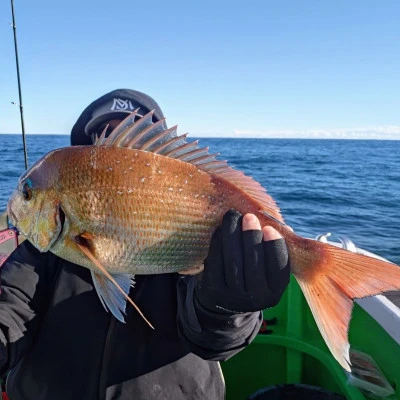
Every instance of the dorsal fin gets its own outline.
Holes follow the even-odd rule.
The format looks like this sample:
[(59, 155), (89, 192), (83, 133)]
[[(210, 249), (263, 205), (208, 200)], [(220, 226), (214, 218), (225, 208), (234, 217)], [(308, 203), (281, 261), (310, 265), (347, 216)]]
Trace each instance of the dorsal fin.
[(208, 154), (208, 147), (202, 149), (198, 145), (198, 141), (190, 142), (185, 141), (187, 134), (177, 136), (177, 125), (167, 130), (163, 119), (154, 123), (153, 124), (152, 119), (154, 111), (152, 111), (135, 122), (138, 109), (130, 114), (112, 131), (108, 137), (104, 137), (104, 133), (93, 143), (97, 146), (111, 146), (131, 148), (155, 153), (195, 165), (196, 167), (213, 175), (225, 179), (244, 191), (259, 203), (261, 210), (283, 224), (284, 222), (279, 209), (272, 197), (267, 194), (265, 189), (257, 182), (240, 171), (238, 171), (229, 166), (226, 161), (217, 159), (218, 154)]

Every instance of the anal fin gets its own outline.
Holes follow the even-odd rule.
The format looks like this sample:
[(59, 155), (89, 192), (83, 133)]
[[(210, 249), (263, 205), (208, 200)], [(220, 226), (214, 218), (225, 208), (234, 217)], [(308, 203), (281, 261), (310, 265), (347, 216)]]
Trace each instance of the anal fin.
[[(122, 322), (125, 322), (126, 299), (125, 298), (111, 281), (101, 273), (92, 270), (91, 273), (94, 285), (100, 300), (107, 312), (111, 311), (115, 318)], [(128, 296), (129, 292), (134, 283), (133, 278), (130, 274), (112, 274), (112, 276), (125, 293)]]
[(179, 271), (178, 273), (182, 275), (196, 275), (200, 273), (204, 270), (204, 265), (202, 265), (200, 266), (190, 267), (190, 268), (183, 270)]

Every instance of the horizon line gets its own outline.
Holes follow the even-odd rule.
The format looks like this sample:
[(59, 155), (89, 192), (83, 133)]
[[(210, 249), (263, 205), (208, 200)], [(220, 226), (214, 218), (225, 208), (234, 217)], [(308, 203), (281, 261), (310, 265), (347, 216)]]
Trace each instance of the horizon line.
[[(236, 134), (232, 135), (221, 135), (217, 136), (213, 135), (206, 136), (200, 135), (191, 135), (192, 138), (217, 139), (264, 139), (287, 140), (287, 139), (294, 140), (360, 140), (367, 140), (396, 141), (400, 141), (400, 137), (390, 137), (378, 136), (370, 137), (362, 136), (358, 137), (349, 135), (348, 137), (340, 136), (330, 136), (326, 135), (316, 136), (303, 136), (299, 135), (287, 136), (282, 135), (282, 136), (273, 135), (267, 136), (240, 136)], [(33, 136), (38, 135), (70, 136), (70, 134), (62, 133), (25, 133), (25, 135)], [(0, 135), (7, 135), (22, 136), (22, 133), (0, 133)]]

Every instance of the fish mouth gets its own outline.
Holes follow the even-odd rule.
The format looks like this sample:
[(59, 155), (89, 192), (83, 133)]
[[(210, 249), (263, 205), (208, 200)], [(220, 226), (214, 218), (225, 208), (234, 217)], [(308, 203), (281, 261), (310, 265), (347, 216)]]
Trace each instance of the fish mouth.
[(14, 213), (11, 208), (12, 207), (8, 207), (7, 210), (7, 214), (13, 226), (15, 226), (16, 217)]
[(10, 202), (7, 205), (7, 214), (9, 221), (13, 227), (15, 227), (18, 231), (19, 234), (26, 235), (26, 231), (25, 233), (20, 227), (17, 227), (17, 221), (18, 219), (11, 207)]

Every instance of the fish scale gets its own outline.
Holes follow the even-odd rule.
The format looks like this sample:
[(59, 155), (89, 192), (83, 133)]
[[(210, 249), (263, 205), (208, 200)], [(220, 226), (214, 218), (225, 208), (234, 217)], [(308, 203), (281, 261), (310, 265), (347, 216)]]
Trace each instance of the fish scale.
[[(109, 147), (97, 147), (93, 150), (85, 147), (71, 149), (58, 159), (63, 168), (59, 176), (60, 181), (65, 181), (63, 192), (75, 194), (63, 202), (66, 216), (71, 222), (71, 232), (77, 233), (90, 230), (97, 239), (94, 248), (95, 257), (111, 272), (149, 273), (175, 272), (189, 267), (198, 267), (202, 265), (207, 253), (208, 243), (217, 219), (221, 220), (225, 207), (218, 212), (215, 208), (217, 191), (209, 175), (199, 170), (192, 165), (174, 160), (172, 167), (169, 161), (173, 160), (147, 152), (135, 151), (133, 161), (131, 155), (133, 151), (129, 149)], [(69, 249), (61, 249), (58, 255), (70, 258)], [(80, 170), (87, 171), (81, 179)], [(129, 156), (124, 156), (124, 152), (128, 152)], [(121, 175), (120, 170), (127, 172)]]

